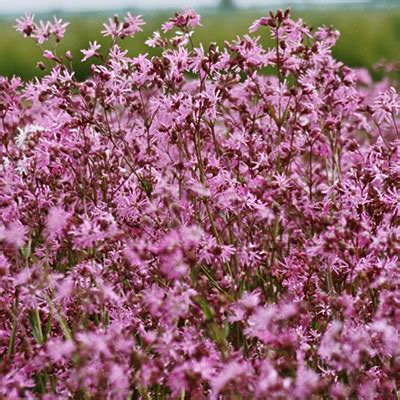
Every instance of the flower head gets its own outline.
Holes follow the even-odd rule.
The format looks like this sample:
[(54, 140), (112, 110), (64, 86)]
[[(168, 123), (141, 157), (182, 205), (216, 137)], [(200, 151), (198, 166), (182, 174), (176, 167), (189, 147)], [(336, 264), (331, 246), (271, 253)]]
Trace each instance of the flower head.
[(86, 50), (81, 50), (84, 56), (81, 61), (84, 62), (88, 60), (90, 58), (98, 55), (98, 52), (97, 52), (101, 47), (101, 45), (96, 42), (98, 41), (93, 41), (95, 42), (89, 42), (89, 48)]

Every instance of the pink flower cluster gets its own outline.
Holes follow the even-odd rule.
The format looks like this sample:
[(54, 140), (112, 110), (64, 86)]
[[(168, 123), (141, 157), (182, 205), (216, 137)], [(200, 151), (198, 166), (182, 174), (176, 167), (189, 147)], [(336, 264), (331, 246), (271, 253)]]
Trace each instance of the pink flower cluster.
[[(104, 55), (95, 41), (83, 54), (85, 60), (94, 56), (104, 61), (92, 65), (90, 78), (78, 82), (70, 68), (71, 53), (50, 57), (54, 66), (44, 78), (25, 83), (17, 78), (0, 78), (0, 398), (9, 399), (397, 399), (400, 393), (400, 145), (399, 126), (400, 98), (393, 82), (372, 83), (366, 71), (350, 69), (332, 57), (332, 48), (340, 33), (325, 26), (313, 32), (303, 22), (290, 19), (289, 12), (278, 11), (252, 24), (251, 31), (273, 37), (274, 47), (264, 50), (257, 37), (246, 35), (224, 46), (194, 47), (191, 37), (201, 18), (191, 10), (170, 19), (162, 28), (178, 32), (166, 35), (155, 33), (147, 44), (161, 48), (159, 57), (131, 57), (120, 46), (121, 40), (138, 32), (143, 22), (139, 17), (114, 18), (105, 25), (103, 34), (112, 37), (112, 47)], [(30, 15), (18, 21), (17, 30), (43, 44), (48, 35), (61, 38), (66, 25), (59, 20), (37, 25)]]

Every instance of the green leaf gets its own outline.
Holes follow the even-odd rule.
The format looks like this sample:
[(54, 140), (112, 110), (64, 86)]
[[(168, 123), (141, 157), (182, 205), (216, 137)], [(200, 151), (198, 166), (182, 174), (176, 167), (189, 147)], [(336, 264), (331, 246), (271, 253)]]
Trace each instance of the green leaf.
[(38, 344), (43, 344), (44, 342), (44, 337), (42, 329), (40, 317), (39, 312), (40, 311), (36, 308), (35, 310), (29, 312), (28, 315), (28, 319), (33, 335), (35, 339)]
[(212, 320), (214, 318), (215, 312), (212, 307), (208, 304), (207, 300), (202, 295), (198, 295), (193, 298), (194, 302), (200, 306), (204, 314), (207, 321), (210, 320)]

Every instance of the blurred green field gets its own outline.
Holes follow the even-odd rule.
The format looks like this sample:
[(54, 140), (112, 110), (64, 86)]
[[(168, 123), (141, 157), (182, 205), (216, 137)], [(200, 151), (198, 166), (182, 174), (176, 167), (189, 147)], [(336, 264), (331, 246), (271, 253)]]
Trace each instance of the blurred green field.
[[(342, 10), (293, 12), (292, 16), (303, 18), (310, 26), (332, 25), (341, 31), (341, 37), (334, 51), (335, 57), (350, 66), (372, 68), (374, 64), (382, 59), (393, 60), (400, 60), (400, 9), (384, 10), (354, 10)], [(15, 74), (25, 79), (29, 79), (40, 74), (36, 68), (36, 62), (41, 59), (41, 52), (31, 40), (25, 39), (13, 29), (13, 21), (0, 21), (0, 75), (11, 76)], [(234, 12), (202, 14), (203, 27), (197, 30), (194, 37), (195, 42), (202, 42), (205, 46), (213, 40), (221, 45), (223, 41), (233, 39), (236, 35), (245, 33), (253, 20), (263, 15), (259, 11), (240, 11)], [(80, 63), (81, 55), (79, 49), (86, 48), (89, 41), (96, 40), (104, 46), (109, 46), (110, 39), (102, 37), (99, 33), (105, 18), (98, 16), (78, 16), (63, 17), (71, 22), (64, 41), (59, 46), (58, 55), (67, 49), (71, 49), (74, 56), (74, 62), (78, 78), (83, 79), (88, 73), (89, 63)], [(143, 15), (146, 22), (144, 30), (134, 38), (125, 40), (126, 45), (132, 55), (143, 53), (155, 54), (153, 49), (148, 48), (143, 42), (156, 30), (160, 30), (161, 23), (167, 19), (167, 14), (153, 14)], [(264, 43), (268, 44), (268, 36), (265, 29), (262, 33)], [(373, 76), (378, 79), (382, 73), (374, 71)]]

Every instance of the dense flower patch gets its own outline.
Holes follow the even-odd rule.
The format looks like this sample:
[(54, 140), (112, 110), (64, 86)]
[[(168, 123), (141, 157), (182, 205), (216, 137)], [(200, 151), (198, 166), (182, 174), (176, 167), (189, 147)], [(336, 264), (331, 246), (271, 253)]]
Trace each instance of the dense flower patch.
[(253, 23), (249, 32), (273, 36), (275, 47), (264, 50), (250, 34), (219, 47), (193, 47), (192, 32), (200, 24), (200, 16), (189, 10), (170, 19), (147, 43), (160, 49), (160, 57), (130, 57), (119, 44), (142, 29), (143, 19), (128, 14), (124, 20), (110, 19), (102, 31), (113, 42), (107, 51), (95, 42), (82, 52), (83, 61), (93, 60), (91, 77), (78, 83), (71, 68), (72, 53), (58, 54), (57, 47), (68, 25), (59, 20), (37, 24), (31, 15), (17, 21), (17, 29), (43, 47), (44, 56), (55, 65), (43, 79), (25, 83), (18, 79), (0, 78), (0, 354), (0, 397), (6, 399), (166, 399), (397, 399), (400, 387), (400, 144), (399, 127), (400, 99), (392, 81), (373, 84), (365, 71), (352, 70), (332, 58), (331, 50), (340, 33), (324, 26), (313, 32), (303, 22), (290, 19), (289, 12), (278, 11)]

